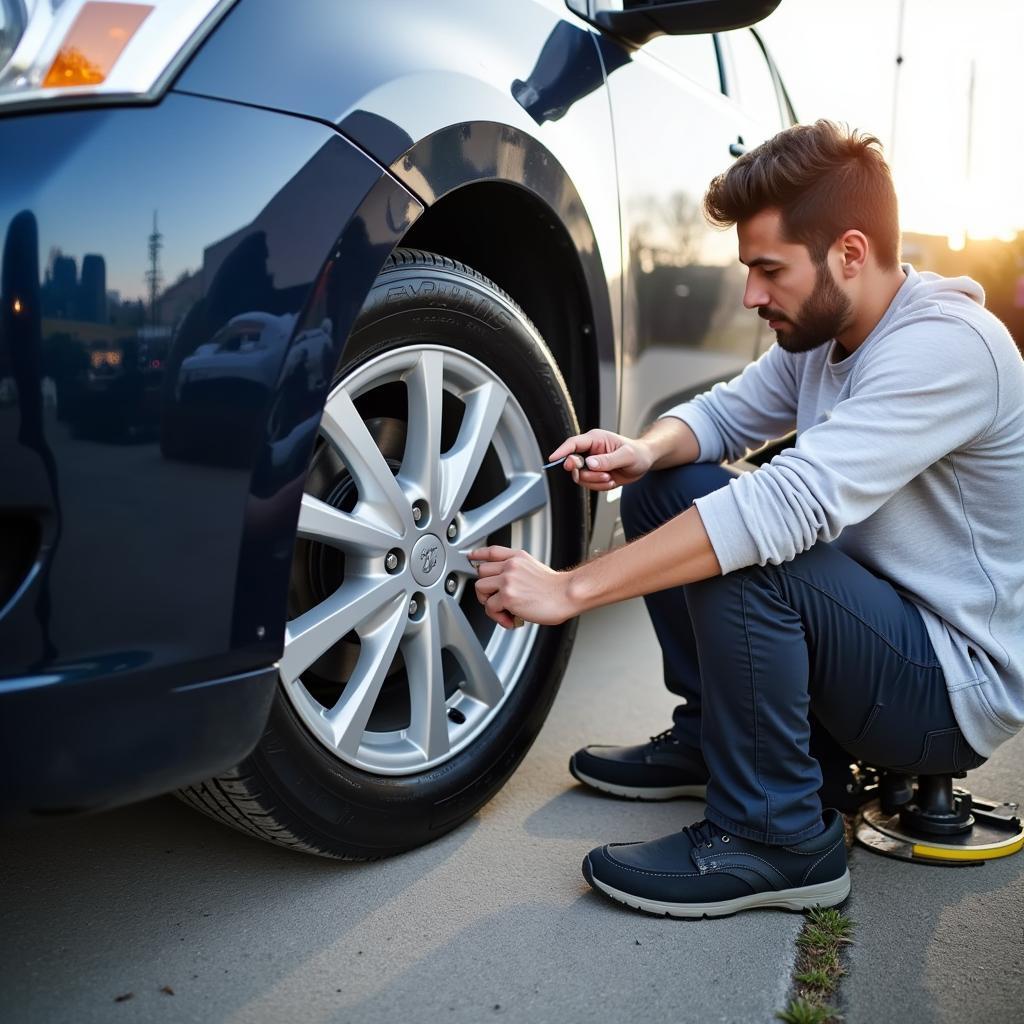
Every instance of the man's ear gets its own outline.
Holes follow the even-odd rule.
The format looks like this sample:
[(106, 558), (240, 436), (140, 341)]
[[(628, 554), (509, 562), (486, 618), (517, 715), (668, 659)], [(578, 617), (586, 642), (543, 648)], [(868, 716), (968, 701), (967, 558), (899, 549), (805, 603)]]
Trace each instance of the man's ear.
[(870, 249), (870, 244), (863, 232), (855, 229), (849, 229), (840, 236), (833, 247), (838, 253), (840, 261), (840, 272), (844, 278), (854, 278), (863, 272)]

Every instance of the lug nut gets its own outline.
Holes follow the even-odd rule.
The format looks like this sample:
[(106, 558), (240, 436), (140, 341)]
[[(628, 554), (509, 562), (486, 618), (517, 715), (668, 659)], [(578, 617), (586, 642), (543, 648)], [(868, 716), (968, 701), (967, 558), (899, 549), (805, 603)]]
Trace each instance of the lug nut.
[(448, 577), (445, 586), (446, 592), (450, 595), (454, 595), (457, 589), (458, 585), (456, 577), (453, 575)]
[(453, 541), (456, 537), (458, 532), (456, 524), (453, 522), (447, 527), (447, 535), (448, 539)]
[(412, 512), (414, 521), (418, 523), (422, 517), (422, 509), (417, 505), (413, 505)]
[(385, 559), (385, 565), (386, 569), (389, 573), (393, 573), (398, 567), (399, 563), (399, 559), (396, 553), (393, 551), (388, 553)]
[(414, 617), (417, 613), (419, 609), (418, 603), (415, 599), (411, 599), (409, 605), (408, 613), (410, 617)]

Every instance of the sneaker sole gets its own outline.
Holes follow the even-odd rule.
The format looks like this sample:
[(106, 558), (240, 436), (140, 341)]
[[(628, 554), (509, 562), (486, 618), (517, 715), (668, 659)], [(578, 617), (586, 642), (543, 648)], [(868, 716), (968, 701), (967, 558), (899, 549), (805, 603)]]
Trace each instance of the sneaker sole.
[(692, 904), (658, 901), (623, 892), (594, 877), (589, 855), (583, 861), (583, 874), (588, 883), (597, 890), (625, 905), (654, 915), (696, 919), (728, 916), (746, 910), (760, 908), (773, 908), (797, 911), (804, 911), (817, 907), (834, 907), (847, 900), (851, 887), (849, 870), (836, 880), (791, 889), (757, 893), (724, 901)]
[(588, 775), (577, 768), (574, 754), (571, 756), (569, 766), (570, 774), (583, 784), (607, 794), (622, 798), (644, 801), (661, 801), (683, 797), (706, 799), (706, 784), (659, 787), (631, 787), (607, 782)]

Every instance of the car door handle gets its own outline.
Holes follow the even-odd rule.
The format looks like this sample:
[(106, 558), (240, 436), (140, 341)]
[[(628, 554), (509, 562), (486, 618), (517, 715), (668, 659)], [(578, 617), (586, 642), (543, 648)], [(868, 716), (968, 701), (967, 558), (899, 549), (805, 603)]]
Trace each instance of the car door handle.
[(739, 137), (736, 142), (729, 145), (729, 154), (734, 157), (739, 157), (743, 155), (747, 152), (747, 148), (743, 143), (742, 137)]

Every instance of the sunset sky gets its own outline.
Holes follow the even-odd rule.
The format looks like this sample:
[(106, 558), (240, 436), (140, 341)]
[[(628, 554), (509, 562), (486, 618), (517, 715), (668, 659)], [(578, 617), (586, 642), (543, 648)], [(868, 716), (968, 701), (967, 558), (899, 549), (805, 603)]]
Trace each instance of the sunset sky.
[[(893, 101), (900, 0), (857, 0), (856, 4), (827, 0), (783, 0), (779, 8), (758, 27), (781, 70), (801, 122), (828, 116), (877, 135), (892, 158), (904, 230), (948, 235), (954, 242), (966, 231), (974, 238), (1009, 237), (1024, 226), (1024, 134), (1021, 128), (1024, 72), (1024, 4), (1011, 0), (906, 0), (895, 146), (893, 151)], [(967, 158), (969, 96), (972, 58), (975, 70), (973, 136), (969, 169)]]

